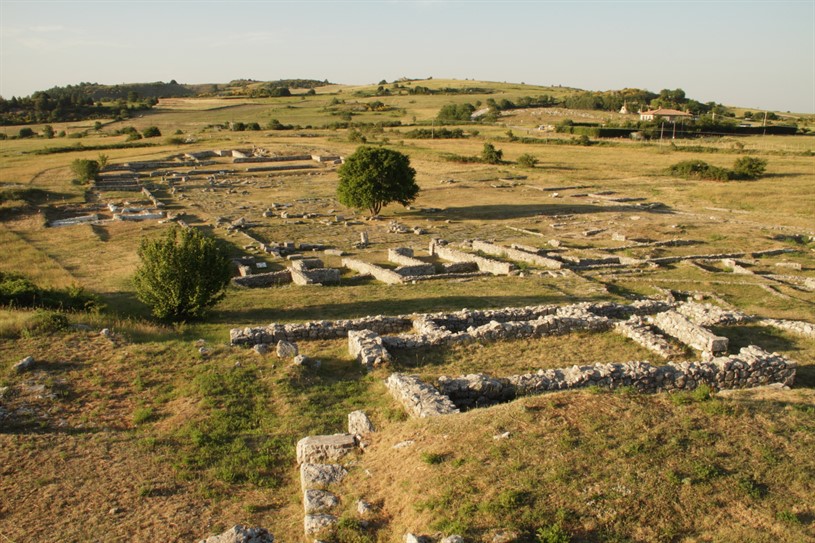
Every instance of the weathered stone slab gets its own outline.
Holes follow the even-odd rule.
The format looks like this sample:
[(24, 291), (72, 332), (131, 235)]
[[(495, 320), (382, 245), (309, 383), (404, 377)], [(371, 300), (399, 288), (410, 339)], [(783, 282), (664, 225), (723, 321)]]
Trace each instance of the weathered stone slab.
[(310, 489), (324, 489), (329, 486), (340, 482), (347, 475), (347, 471), (341, 466), (337, 464), (319, 464), (303, 463), (300, 467), (300, 471), (301, 487), (304, 491)]
[(327, 513), (339, 505), (339, 498), (334, 494), (325, 490), (315, 489), (308, 489), (304, 491), (304, 509), (306, 514)]
[(280, 340), (277, 344), (276, 349), (276, 353), (279, 358), (293, 358), (299, 354), (298, 348), (296, 344), (288, 341)]
[(375, 432), (375, 429), (373, 424), (365, 412), (360, 410), (349, 413), (348, 418), (348, 433), (352, 435), (362, 435)]
[(326, 514), (311, 514), (304, 517), (304, 528), (306, 536), (323, 536), (330, 535), (335, 530), (338, 520), (334, 515)]
[(356, 446), (353, 434), (336, 434), (332, 435), (309, 436), (302, 439), (298, 442), (296, 448), (297, 460), (299, 464), (309, 463), (313, 464), (336, 461), (353, 452)]
[(266, 529), (258, 527), (251, 528), (236, 524), (233, 528), (219, 535), (214, 535), (198, 543), (274, 543), (274, 537)]

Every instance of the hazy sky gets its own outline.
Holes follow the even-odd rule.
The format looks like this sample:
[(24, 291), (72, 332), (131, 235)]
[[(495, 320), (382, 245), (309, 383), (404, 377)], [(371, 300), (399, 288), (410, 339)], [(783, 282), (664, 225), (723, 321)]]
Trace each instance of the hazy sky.
[(681, 87), (695, 100), (796, 112), (815, 113), (815, 1), (566, 1), (267, 1), (72, 1), (0, 0), (0, 95), (6, 98), (82, 81), (108, 84), (176, 80), (181, 83), (225, 82), (239, 78), (257, 79), (310, 78), (352, 84), (371, 83), (403, 77), (463, 78), (569, 86), (599, 91), (635, 86), (653, 91)]

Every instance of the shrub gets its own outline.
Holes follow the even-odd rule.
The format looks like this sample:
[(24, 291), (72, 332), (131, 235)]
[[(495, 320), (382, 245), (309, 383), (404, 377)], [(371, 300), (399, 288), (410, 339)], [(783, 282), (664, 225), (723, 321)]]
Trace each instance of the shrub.
[(158, 137), (162, 135), (158, 127), (154, 126), (150, 126), (145, 129), (144, 130), (142, 134), (144, 138)]
[(526, 167), (533, 168), (538, 164), (538, 159), (529, 153), (525, 153), (518, 157), (517, 162), (520, 165)]
[(496, 149), (493, 145), (489, 143), (485, 143), (481, 153), (481, 157), (483, 161), (489, 164), (501, 164), (503, 156), (503, 151)]
[(24, 325), (21, 333), (23, 337), (31, 337), (45, 335), (49, 335), (66, 330), (70, 327), (70, 323), (65, 315), (54, 311), (39, 309), (34, 314)]
[(733, 169), (733, 179), (739, 179), (752, 180), (757, 179), (763, 175), (766, 169), (767, 164), (767, 160), (754, 157), (745, 156), (740, 158), (735, 161)]
[(671, 176), (689, 179), (721, 180), (725, 181), (731, 179), (731, 172), (726, 169), (710, 165), (704, 161), (698, 160), (687, 160), (675, 164), (669, 167), (668, 172)]
[(85, 293), (81, 287), (75, 287), (62, 290), (53, 290), (41, 288), (26, 278), (20, 275), (0, 272), (0, 306), (7, 306), (20, 308), (25, 307), (35, 307), (65, 310), (86, 310), (96, 308), (97, 300), (92, 296)]
[(35, 136), (35, 132), (29, 127), (25, 127), (20, 129), (18, 134), (18, 138), (23, 139), (27, 138), (31, 138)]
[(141, 262), (134, 279), (138, 299), (151, 307), (153, 315), (161, 319), (176, 321), (202, 318), (208, 309), (224, 298), (231, 274), (229, 259), (217, 245), (214, 239), (205, 236), (195, 229), (180, 230), (174, 227), (162, 238), (151, 240), (143, 240), (138, 252)]

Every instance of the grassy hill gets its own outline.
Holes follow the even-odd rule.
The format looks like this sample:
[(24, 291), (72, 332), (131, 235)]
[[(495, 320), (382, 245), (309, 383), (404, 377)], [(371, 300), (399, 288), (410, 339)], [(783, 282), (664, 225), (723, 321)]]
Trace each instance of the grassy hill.
[[(390, 367), (367, 373), (349, 356), (345, 339), (300, 342), (300, 351), (323, 362), (317, 371), (228, 345), (230, 328), (312, 320), (600, 300), (628, 301), (643, 296), (694, 297), (759, 316), (815, 321), (813, 237), (815, 233), (815, 143), (810, 136), (733, 136), (676, 141), (587, 140), (538, 129), (565, 119), (602, 122), (619, 114), (556, 107), (508, 110), (493, 123), (460, 123), (462, 139), (413, 139), (407, 133), (417, 128), (438, 129), (435, 117), (442, 105), (547, 94), (559, 97), (573, 90), (494, 82), (434, 79), (386, 84), (392, 95), (377, 95), (379, 85), (318, 87), (284, 98), (221, 96), (168, 98), (133, 119), (53, 124), (65, 138), (6, 139), (0, 149), (0, 273), (19, 273), (46, 289), (82, 288), (100, 301), (96, 310), (64, 312), (5, 306), (0, 314), (0, 534), (14, 543), (44, 532), (56, 540), (195, 541), (239, 523), (265, 526), (282, 542), (302, 538), (304, 516), (293, 445), (307, 435), (342, 432), (350, 410), (367, 410), (379, 430), (342, 485), (342, 519), (337, 542), (401, 541), (404, 533), (459, 535), (490, 543), (500, 529), (519, 541), (734, 541), (815, 541), (815, 469), (811, 452), (815, 443), (815, 340), (751, 324), (715, 330), (731, 339), (731, 352), (752, 343), (799, 362), (797, 385), (790, 390), (766, 389), (720, 394), (641, 394), (596, 390), (559, 392), (431, 420), (410, 420), (382, 384), (391, 371), (411, 371), (427, 379), (473, 372), (497, 375), (582, 364), (655, 358), (620, 335), (584, 335), (451, 347), (397, 358)], [(222, 225), (243, 217), (254, 225), (247, 231), (268, 243), (307, 242), (340, 248), (358, 259), (385, 264), (387, 248), (407, 245), (423, 256), (431, 237), (457, 242), (478, 238), (537, 247), (581, 259), (620, 256), (637, 259), (739, 252), (743, 274), (719, 257), (661, 265), (596, 268), (561, 274), (526, 265), (518, 275), (385, 285), (343, 269), (340, 286), (232, 287), (205, 323), (156, 323), (135, 296), (132, 281), (140, 240), (162, 234), (167, 223), (112, 221), (55, 228), (48, 221), (90, 213), (111, 219), (107, 205), (150, 206), (142, 194), (102, 191), (72, 183), (71, 160), (106, 158), (114, 166), (216, 149), (264, 149), (271, 155), (350, 155), (361, 138), (408, 154), (422, 190), (410, 208), (387, 206), (377, 221), (337, 203), (335, 165), (285, 172), (248, 172), (248, 165), (217, 156), (212, 165), (168, 168), (190, 177), (173, 191), (156, 167), (138, 174), (170, 212), (219, 239), (233, 257), (252, 257), (272, 272), (288, 265)], [(693, 158), (727, 169), (742, 155), (767, 159), (767, 174), (756, 181), (719, 182), (669, 177), (668, 166)], [(486, 142), (504, 151), (500, 165), (462, 160), (480, 154)], [(356, 497), (371, 501), (377, 510), (366, 528), (356, 516)], [(478, 88), (478, 93), (408, 94), (406, 88), (419, 85), (435, 90)], [(140, 131), (157, 126), (162, 136), (128, 141), (127, 126)], [(37, 361), (33, 369), (20, 374), (11, 367), (28, 354)], [(198, 169), (226, 170), (212, 186)], [(235, 124), (257, 122), (263, 130), (233, 131)], [(340, 267), (340, 257), (317, 254), (327, 266)], [(524, 153), (538, 159), (534, 168), (517, 164)], [(363, 231), (370, 237), (369, 248), (354, 247)], [(790, 252), (750, 257), (769, 248)], [(408, 234), (393, 231), (391, 220), (407, 227)], [(1, 127), (3, 134), (16, 135), (21, 127)], [(273, 118), (288, 129), (267, 129)]]

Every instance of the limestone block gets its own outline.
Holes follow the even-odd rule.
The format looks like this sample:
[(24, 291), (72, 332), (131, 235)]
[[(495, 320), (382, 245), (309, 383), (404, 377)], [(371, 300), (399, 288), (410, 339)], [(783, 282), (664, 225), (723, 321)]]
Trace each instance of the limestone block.
[(313, 464), (328, 461), (337, 461), (353, 451), (356, 445), (353, 434), (336, 434), (332, 435), (311, 436), (301, 439), (296, 445), (297, 460), (299, 464), (309, 463)]
[(233, 528), (219, 535), (214, 535), (198, 543), (273, 543), (274, 539), (273, 535), (269, 533), (266, 529), (258, 527), (253, 528), (245, 527), (241, 525), (235, 525)]
[(367, 415), (364, 411), (358, 410), (348, 414), (348, 433), (352, 435), (362, 435), (375, 432), (375, 428)]
[(24, 372), (32, 368), (35, 363), (35, 359), (31, 356), (27, 356), (15, 364), (12, 369), (20, 373)]
[(319, 464), (303, 463), (300, 467), (300, 471), (301, 487), (304, 491), (310, 489), (324, 489), (329, 486), (340, 482), (347, 475), (347, 471), (341, 466), (337, 464)]
[(325, 490), (313, 489), (308, 489), (304, 491), (304, 509), (306, 514), (326, 513), (329, 512), (339, 504), (339, 498), (334, 494)]
[(336, 527), (338, 520), (334, 515), (326, 514), (310, 514), (304, 516), (304, 528), (306, 536), (315, 536), (326, 535), (332, 533)]
[(276, 353), (279, 358), (293, 358), (299, 354), (298, 348), (296, 344), (288, 341), (280, 340), (277, 344), (276, 349)]

